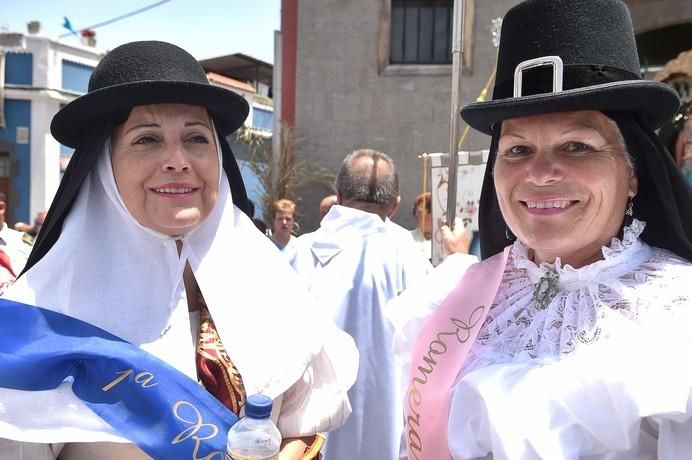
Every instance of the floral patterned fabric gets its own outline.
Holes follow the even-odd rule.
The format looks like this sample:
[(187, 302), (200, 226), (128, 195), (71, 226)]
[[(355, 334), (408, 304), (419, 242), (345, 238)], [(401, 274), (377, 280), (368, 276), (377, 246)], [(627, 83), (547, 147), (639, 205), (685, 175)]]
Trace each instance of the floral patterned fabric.
[(247, 398), (241, 375), (231, 360), (222, 343), (201, 292), (198, 290), (197, 298), (200, 309), (200, 325), (199, 338), (196, 350), (196, 362), (199, 380), (204, 387), (221, 402), (232, 411), (239, 416)]

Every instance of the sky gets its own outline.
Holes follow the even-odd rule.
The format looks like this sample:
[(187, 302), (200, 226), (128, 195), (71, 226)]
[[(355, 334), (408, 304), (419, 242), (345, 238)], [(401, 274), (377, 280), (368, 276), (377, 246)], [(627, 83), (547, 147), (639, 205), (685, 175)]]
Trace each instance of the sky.
[[(127, 42), (142, 40), (160, 40), (173, 43), (187, 50), (198, 60), (238, 53), (242, 53), (273, 64), (274, 60), (274, 31), (280, 28), (280, 0), (170, 0), (146, 11), (94, 29), (97, 49), (107, 51)], [(26, 23), (36, 19), (42, 23), (41, 35), (54, 38), (69, 32), (63, 25), (63, 16), (68, 18), (75, 31), (121, 16), (157, 3), (163, 0), (121, 0), (115, 1), (87, 0), (0, 0), (0, 31), (27, 33)], [(59, 39), (68, 43), (79, 43), (79, 37), (71, 35)]]

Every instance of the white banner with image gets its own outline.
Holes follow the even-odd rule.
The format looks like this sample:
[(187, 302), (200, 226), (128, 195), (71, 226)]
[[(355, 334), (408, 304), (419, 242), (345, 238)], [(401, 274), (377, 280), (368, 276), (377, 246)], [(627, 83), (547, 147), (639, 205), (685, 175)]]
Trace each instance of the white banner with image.
[[(460, 218), (469, 231), (478, 232), (478, 212), (481, 189), (488, 156), (488, 150), (471, 151), (463, 151), (458, 153), (457, 187), (456, 200), (456, 216)], [(442, 224), (446, 222), (447, 204), (448, 160), (449, 154), (429, 154), (431, 162), (430, 172), (432, 199), (433, 232), (432, 253), (432, 262), (435, 267), (444, 260), (439, 229)]]

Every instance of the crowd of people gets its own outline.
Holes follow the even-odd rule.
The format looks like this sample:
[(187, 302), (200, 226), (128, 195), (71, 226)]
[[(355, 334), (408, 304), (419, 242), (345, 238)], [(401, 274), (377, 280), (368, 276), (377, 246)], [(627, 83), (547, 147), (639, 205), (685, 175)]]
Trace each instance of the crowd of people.
[(268, 228), (256, 219), (227, 136), (243, 125), (249, 104), (232, 91), (210, 85), (198, 61), (176, 45), (156, 41), (127, 43), (109, 52), (93, 72), (87, 93), (62, 108), (52, 120), (52, 135), (76, 150), (48, 212), (35, 225), (41, 229), (32, 240), (4, 224), (4, 197), (0, 196), (0, 264), (5, 271), (0, 305), (0, 459), (63, 460), (126, 458), (224, 458), (225, 432), (244, 412), (246, 397), (259, 392), (273, 398), (272, 416), (283, 438), (279, 459), (646, 459), (682, 460), (692, 453), (692, 368), (686, 365), (692, 341), (686, 327), (692, 320), (692, 196), (689, 184), (654, 132), (678, 111), (678, 95), (664, 83), (642, 80), (629, 11), (621, 0), (525, 0), (504, 15), (492, 100), (465, 105), (460, 114), (470, 126), (491, 137), (479, 211), (481, 259), (469, 254), (469, 233), (459, 221), (439, 229), (447, 259), (435, 269), (429, 264), (432, 221), (429, 192), (419, 195), (411, 207), (417, 228), (406, 230), (392, 220), (401, 204), (399, 176), (392, 157), (367, 147), (346, 154), (335, 178), (334, 193), (321, 200), (319, 229), (297, 236), (297, 203), (285, 198), (272, 203)]

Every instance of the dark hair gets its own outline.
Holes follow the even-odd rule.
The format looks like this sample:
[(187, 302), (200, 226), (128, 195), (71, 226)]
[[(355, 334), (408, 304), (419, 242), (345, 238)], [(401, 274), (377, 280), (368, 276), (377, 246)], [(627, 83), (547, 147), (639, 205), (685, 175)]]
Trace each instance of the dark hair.
[[(336, 179), (336, 188), (342, 201), (356, 201), (386, 205), (390, 205), (396, 201), (399, 195), (399, 182), (398, 175), (392, 160), (389, 156), (379, 151), (368, 149), (359, 149), (349, 154), (343, 161)], [(372, 162), (358, 161), (362, 159), (368, 159)], [(380, 162), (385, 163), (380, 166)]]
[(110, 123), (114, 128), (114, 129), (124, 124), (128, 119), (131, 113), (133, 108), (127, 108), (129, 109), (117, 111), (110, 116)]
[(247, 202), (248, 205), (247, 214), (251, 219), (254, 219), (255, 211), (255, 207), (254, 202), (248, 199)]

